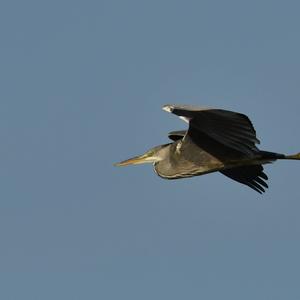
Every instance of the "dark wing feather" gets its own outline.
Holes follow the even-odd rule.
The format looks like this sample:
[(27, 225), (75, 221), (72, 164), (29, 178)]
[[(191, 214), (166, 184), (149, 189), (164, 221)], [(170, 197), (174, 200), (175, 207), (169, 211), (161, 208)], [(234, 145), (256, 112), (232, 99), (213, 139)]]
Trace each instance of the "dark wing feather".
[(181, 130), (183, 131), (173, 131), (169, 133), (168, 132), (168, 136), (171, 140), (175, 141), (179, 140), (183, 138), (187, 131), (185, 130)]
[(251, 166), (235, 167), (237, 168), (228, 169), (221, 171), (220, 172), (224, 175), (240, 183), (247, 185), (251, 188), (260, 193), (263, 193), (268, 186), (266, 182), (264, 180), (268, 179), (267, 175), (263, 172), (263, 166), (261, 165), (249, 165)]
[[(230, 148), (245, 154), (251, 155), (257, 152), (258, 150), (255, 144), (259, 144), (259, 140), (256, 137), (256, 132), (250, 120), (246, 115), (235, 112), (219, 109), (201, 108), (186, 106), (165, 105), (164, 109), (186, 119), (189, 123), (189, 128), (188, 135), (193, 131), (193, 136), (196, 136), (195, 132), (201, 132), (220, 143)], [(197, 144), (201, 144), (200, 140)]]

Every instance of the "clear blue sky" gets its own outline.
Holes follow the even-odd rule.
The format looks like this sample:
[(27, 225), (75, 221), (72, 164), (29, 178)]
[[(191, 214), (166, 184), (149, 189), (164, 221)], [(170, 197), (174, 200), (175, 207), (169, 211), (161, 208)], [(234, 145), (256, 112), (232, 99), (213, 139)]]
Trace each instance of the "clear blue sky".
[(265, 195), (261, 195), (218, 174), (177, 181), (165, 181), (156, 176), (149, 165), (115, 169), (112, 164), (167, 141), (166, 135), (170, 130), (185, 129), (185, 124), (175, 117), (162, 111), (161, 106), (167, 102), (215, 106), (243, 112), (250, 116), (257, 130), (262, 149), (287, 153), (300, 151), (299, 115), (300, 103), (300, 74), (299, 1), (67, 1), (14, 1), (2, 0), (0, 6), (1, 65), (0, 72), (0, 178), (0, 299), (57, 299), (114, 299), (144, 300), (163, 299), (296, 300), (300, 299), (300, 217), (299, 162), (280, 162), (266, 167), (271, 187)]

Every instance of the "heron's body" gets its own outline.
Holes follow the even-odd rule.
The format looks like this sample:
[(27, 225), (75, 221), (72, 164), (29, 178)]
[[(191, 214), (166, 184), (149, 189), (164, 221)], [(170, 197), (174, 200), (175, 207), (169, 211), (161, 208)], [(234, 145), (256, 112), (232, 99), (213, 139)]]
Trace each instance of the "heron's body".
[(165, 147), (169, 154), (166, 159), (159, 161), (154, 164), (154, 168), (157, 174), (162, 177), (168, 179), (176, 179), (180, 177), (190, 177), (200, 175), (223, 169), (225, 166), (225, 162), (222, 162), (221, 160), (207, 152), (204, 149), (200, 148), (189, 139), (191, 138), (186, 138), (183, 143), (181, 139)]
[(160, 177), (168, 179), (175, 179), (196, 176), (218, 171), (232, 179), (249, 186), (260, 193), (265, 191), (268, 186), (265, 181), (268, 179), (266, 175), (263, 171), (262, 165), (280, 159), (300, 159), (300, 154), (288, 156), (281, 154), (271, 152), (261, 151), (255, 146), (260, 142), (256, 137), (256, 133), (248, 117), (242, 114), (225, 110), (215, 109), (207, 109), (185, 106), (165, 105), (164, 109), (177, 115), (189, 123), (189, 129), (185, 131), (170, 132), (169, 137), (173, 142), (169, 144), (155, 147), (143, 155), (117, 164), (118, 165), (124, 165), (150, 162), (154, 164), (155, 171)]

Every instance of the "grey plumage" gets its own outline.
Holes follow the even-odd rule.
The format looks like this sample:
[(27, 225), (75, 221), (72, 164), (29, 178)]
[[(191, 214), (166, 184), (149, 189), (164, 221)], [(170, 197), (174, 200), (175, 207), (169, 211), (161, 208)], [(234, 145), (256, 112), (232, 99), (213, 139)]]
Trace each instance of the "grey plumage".
[(115, 164), (120, 166), (124, 165), (150, 162), (154, 164), (155, 171), (160, 177), (168, 179), (175, 179), (201, 175), (213, 172), (219, 171), (226, 176), (238, 182), (246, 185), (260, 193), (264, 192), (268, 186), (266, 182), (268, 178), (263, 171), (263, 164), (269, 163), (279, 159), (300, 159), (300, 154), (288, 156), (272, 152), (260, 151), (256, 145), (260, 143), (256, 136), (256, 132), (250, 120), (246, 115), (228, 110), (196, 107), (184, 105), (165, 105), (163, 109), (178, 116), (189, 124), (188, 130), (173, 131), (168, 135), (172, 142), (168, 144), (155, 147), (151, 149), (143, 155)]

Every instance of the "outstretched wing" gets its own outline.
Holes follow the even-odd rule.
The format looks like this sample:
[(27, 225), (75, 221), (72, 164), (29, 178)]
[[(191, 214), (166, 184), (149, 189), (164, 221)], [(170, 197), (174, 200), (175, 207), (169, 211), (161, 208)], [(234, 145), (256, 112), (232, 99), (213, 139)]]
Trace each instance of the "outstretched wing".
[[(189, 123), (188, 134), (194, 137), (197, 137), (197, 131), (201, 135), (205, 134), (205, 135), (219, 143), (220, 143), (230, 148), (245, 154), (250, 155), (257, 153), (258, 149), (255, 145), (260, 143), (256, 136), (256, 132), (250, 120), (246, 115), (239, 113), (221, 109), (203, 108), (181, 105), (166, 105), (162, 108), (167, 111), (175, 114)], [(198, 139), (197, 144), (201, 145), (201, 139)]]
[(265, 192), (265, 188), (268, 188), (267, 182), (263, 181), (268, 179), (267, 175), (263, 172), (263, 166), (261, 165), (249, 165), (251, 166), (235, 167), (237, 168), (228, 169), (221, 171), (220, 172), (224, 175), (238, 182), (246, 185), (258, 192), (261, 193)]

